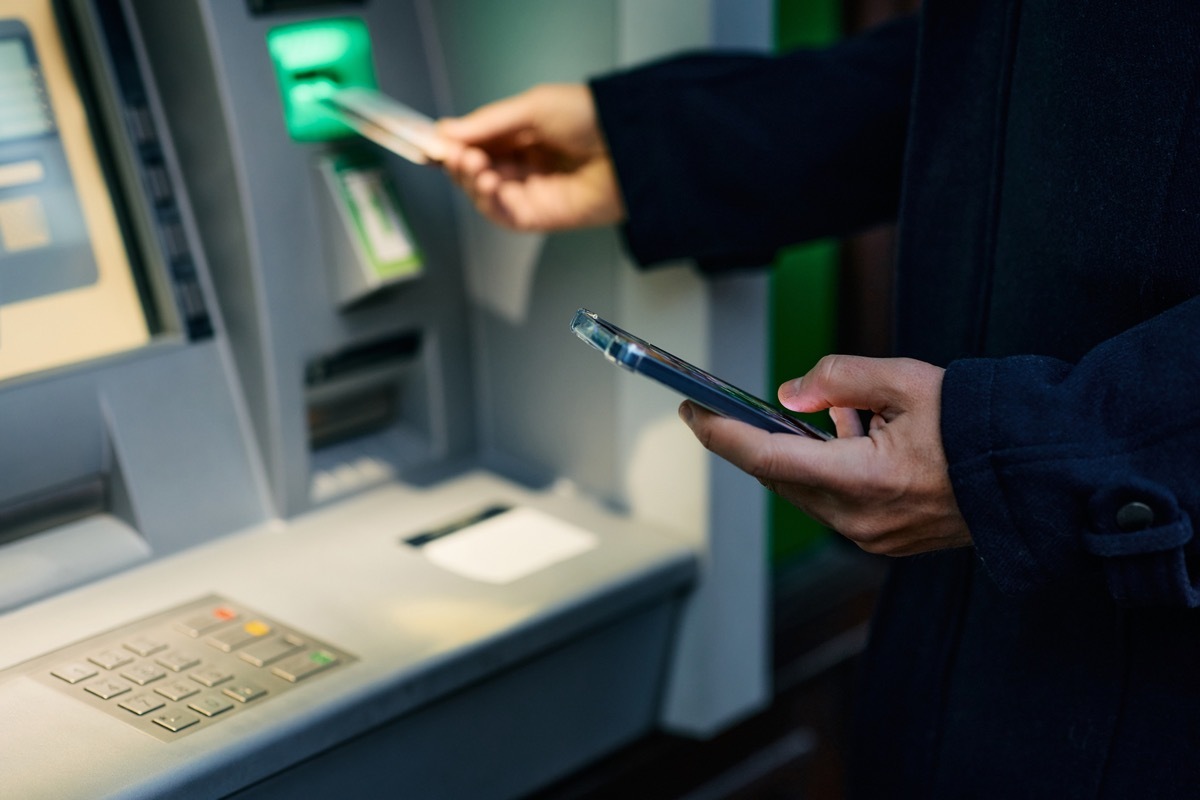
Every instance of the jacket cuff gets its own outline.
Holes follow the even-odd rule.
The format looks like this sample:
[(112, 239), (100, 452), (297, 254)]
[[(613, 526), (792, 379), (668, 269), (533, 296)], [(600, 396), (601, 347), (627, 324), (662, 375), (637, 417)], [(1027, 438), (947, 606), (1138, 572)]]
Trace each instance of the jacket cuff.
[(1070, 417), (1070, 408), (1078, 408), (1063, 379), (1071, 367), (1052, 359), (1027, 357), (995, 360), (971, 359), (952, 363), (945, 374), (942, 393), (942, 434), (953, 489), (985, 570), (1002, 591), (1011, 594), (1027, 593), (1047, 584), (1103, 584), (1115, 601), (1128, 606), (1200, 606), (1200, 544), (1194, 538), (1190, 518), (1172, 490), (1128, 464), (1119, 464), (1112, 446), (1099, 433), (1089, 441), (1055, 436), (1052, 431), (1089, 427)]
[(656, 171), (637, 167), (643, 160), (644, 153), (654, 151), (653, 140), (661, 133), (652, 122), (653, 114), (647, 112), (647, 85), (636, 70), (593, 78), (589, 82), (600, 128), (609, 150), (626, 213), (626, 221), (619, 226), (628, 252), (638, 264), (647, 265), (678, 258), (680, 254), (672, 245), (685, 237), (675, 230), (682, 215), (670, 212), (677, 209), (654, 179)]
[(1016, 594), (1031, 590), (1050, 577), (1039, 563), (1030, 544), (1024, 540), (1019, 526), (1013, 515), (1005, 487), (994, 463), (990, 438), (992, 385), (995, 379), (995, 361), (981, 360), (955, 361), (947, 369), (943, 379), (941, 431), (952, 485), (958, 505), (971, 533), (976, 552), (988, 573), (1001, 590), (1009, 594)]

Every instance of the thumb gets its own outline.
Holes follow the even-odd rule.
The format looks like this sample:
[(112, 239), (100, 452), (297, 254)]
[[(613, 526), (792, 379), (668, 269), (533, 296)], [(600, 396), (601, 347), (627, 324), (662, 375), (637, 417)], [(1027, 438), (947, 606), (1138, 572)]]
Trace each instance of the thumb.
[(478, 144), (504, 137), (510, 136), (530, 127), (533, 121), (532, 117), (533, 111), (525, 95), (518, 95), (485, 105), (462, 117), (441, 119), (437, 124), (438, 132), (445, 136), (467, 144)]
[(842, 355), (832, 355), (822, 358), (810, 372), (800, 378), (789, 381), (780, 386), (778, 394), (781, 404), (794, 411), (811, 412), (834, 407), (852, 408), (879, 412), (896, 405), (902, 405), (908, 394), (905, 377), (907, 364), (918, 364), (905, 359), (880, 359)]

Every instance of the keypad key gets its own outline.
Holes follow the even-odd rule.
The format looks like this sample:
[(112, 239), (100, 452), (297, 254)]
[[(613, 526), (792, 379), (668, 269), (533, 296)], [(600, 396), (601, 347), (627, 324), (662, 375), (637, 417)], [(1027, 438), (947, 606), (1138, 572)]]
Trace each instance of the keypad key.
[(119, 703), (119, 706), (139, 716), (146, 714), (164, 707), (166, 702), (153, 694), (142, 694), (130, 698)]
[(225, 699), (217, 695), (208, 695), (192, 701), (188, 705), (188, 707), (209, 717), (213, 717), (229, 710), (234, 707), (232, 703)]
[(339, 659), (334, 653), (321, 649), (314, 649), (290, 657), (271, 668), (272, 673), (290, 682), (295, 683), (319, 673), (337, 664)]
[(176, 679), (155, 688), (155, 692), (172, 701), (178, 701), (194, 695), (200, 692), (200, 688), (193, 683), (183, 679)]
[(85, 687), (86, 691), (105, 700), (130, 692), (132, 688), (128, 683), (110, 678), (104, 678)]
[(193, 654), (176, 650), (172, 650), (160, 655), (155, 659), (158, 664), (174, 672), (181, 672), (196, 666), (200, 663), (200, 659)]
[(241, 659), (257, 667), (263, 667), (293, 653), (305, 644), (302, 640), (290, 634), (282, 637), (272, 637), (249, 645), (238, 654)]
[(75, 684), (81, 681), (98, 675), (98, 670), (90, 664), (80, 662), (76, 662), (57, 668), (51, 672), (52, 675), (70, 684)]
[(140, 663), (128, 667), (122, 670), (121, 676), (142, 686), (165, 677), (167, 672), (151, 663)]
[(199, 717), (194, 715), (182, 712), (176, 713), (168, 713), (153, 718), (153, 722), (166, 729), (173, 732), (177, 732), (196, 724), (200, 721)]
[(114, 649), (109, 649), (93, 655), (89, 657), (89, 661), (102, 667), (107, 670), (112, 670), (130, 663), (133, 661), (133, 657), (128, 653)]
[(241, 626), (235, 626), (218, 632), (210, 636), (206, 640), (209, 644), (224, 652), (228, 653), (270, 634), (272, 630), (270, 626), (260, 620), (253, 620)]
[(236, 620), (239, 616), (237, 611), (228, 606), (220, 605), (184, 619), (175, 624), (176, 629), (190, 636), (197, 638), (205, 633), (229, 622)]
[(127, 649), (139, 656), (146, 657), (167, 648), (168, 644), (160, 639), (148, 636), (139, 636), (125, 642), (123, 646)]
[(232, 674), (216, 668), (205, 668), (194, 672), (189, 676), (192, 680), (210, 688), (229, 680), (234, 676)]
[(225, 687), (222, 691), (224, 694), (242, 703), (246, 703), (259, 698), (267, 694), (267, 690), (253, 684), (247, 683), (242, 683)]

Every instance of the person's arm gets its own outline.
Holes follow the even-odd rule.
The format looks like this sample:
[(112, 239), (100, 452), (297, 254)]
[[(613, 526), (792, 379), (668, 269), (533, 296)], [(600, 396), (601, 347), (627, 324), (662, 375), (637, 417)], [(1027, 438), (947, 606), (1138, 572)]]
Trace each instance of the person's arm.
[(483, 214), (499, 224), (522, 231), (546, 231), (623, 222), (632, 255), (644, 264), (690, 255), (706, 267), (765, 264), (779, 246), (821, 236), (842, 234), (895, 215), (917, 37), (916, 19), (904, 18), (827, 50), (799, 52), (782, 57), (718, 54), (681, 57), (593, 80), (590, 84), (549, 84), (488, 104), (462, 117), (439, 121), (447, 152), (443, 167)]
[(780, 246), (818, 237), (844, 234), (894, 217), (898, 205), (901, 167), (917, 46), (916, 18), (903, 18), (825, 50), (798, 51), (781, 57), (709, 54), (677, 58), (593, 80), (590, 84), (603, 133), (616, 171), (627, 216), (623, 229), (632, 255), (643, 264), (690, 256), (706, 267), (766, 264)]
[(1200, 363), (1200, 298), (1194, 298), (1094, 348), (1076, 366), (1040, 356), (966, 360), (950, 363), (944, 379), (942, 429), (953, 487), (986, 569), (1001, 588), (1015, 594), (1049, 583), (1104, 580), (1114, 599), (1132, 605), (1200, 606), (1200, 541), (1193, 534), (1193, 521), (1200, 513), (1200, 408), (1195, 402)]
[[(955, 360), (946, 370), (912, 360), (826, 357), (807, 375), (780, 387), (780, 401), (797, 412), (833, 408), (840, 438), (826, 443), (786, 434), (771, 434), (684, 403), (681, 413), (702, 444), (865, 549), (879, 554), (902, 555), (973, 544), (990, 578), (1009, 594), (1068, 588), (1107, 594), (1124, 605), (1200, 608), (1200, 545), (1191, 520), (1200, 514), (1200, 410), (1194, 401), (1200, 366), (1200, 296), (1099, 345), (1076, 364), (1039, 356)], [(875, 412), (865, 436), (849, 407)]]

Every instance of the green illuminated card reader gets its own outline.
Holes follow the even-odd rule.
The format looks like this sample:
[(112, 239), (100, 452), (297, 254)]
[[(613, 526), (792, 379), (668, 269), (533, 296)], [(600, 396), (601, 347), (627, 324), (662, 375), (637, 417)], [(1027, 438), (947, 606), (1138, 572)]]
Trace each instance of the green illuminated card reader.
[(353, 88), (377, 89), (377, 83), (371, 56), (371, 42), (365, 23), (355, 18), (334, 18), (284, 25), (270, 30), (267, 35), (267, 46), (275, 68), (282, 99), (284, 117), (289, 135), (297, 141), (308, 142), (328, 141), (354, 135), (355, 131), (345, 124), (335, 112), (322, 102), (340, 89)]

